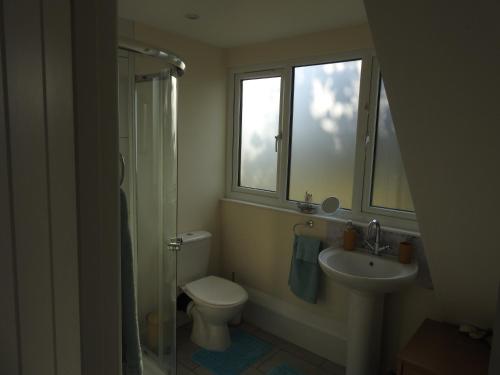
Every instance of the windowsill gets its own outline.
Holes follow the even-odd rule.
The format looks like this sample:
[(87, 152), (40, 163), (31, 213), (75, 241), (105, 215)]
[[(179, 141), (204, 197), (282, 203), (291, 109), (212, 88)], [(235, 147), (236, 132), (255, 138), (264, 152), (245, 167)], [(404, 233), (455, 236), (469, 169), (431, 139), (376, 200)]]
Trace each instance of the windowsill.
[[(319, 213), (309, 214), (303, 213), (297, 210), (286, 208), (278, 207), (236, 199), (226, 198), (220, 198), (221, 201), (256, 207), (264, 209), (293, 214), (307, 218), (314, 219), (322, 220), (330, 222), (344, 223), (344, 224), (350, 221), (357, 226), (366, 227), (369, 223), (364, 221), (354, 220), (343, 218), (336, 217), (336, 216)], [(409, 230), (388, 226), (381, 225), (382, 230), (395, 233), (411, 236), (420, 237), (420, 233), (415, 231)]]

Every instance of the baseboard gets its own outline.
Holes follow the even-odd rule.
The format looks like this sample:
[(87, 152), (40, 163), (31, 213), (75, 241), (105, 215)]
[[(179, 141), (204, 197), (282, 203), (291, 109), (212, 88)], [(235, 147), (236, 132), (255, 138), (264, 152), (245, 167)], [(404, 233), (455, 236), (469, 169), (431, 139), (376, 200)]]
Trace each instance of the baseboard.
[(243, 315), (245, 320), (271, 333), (333, 362), (345, 366), (346, 360), (346, 322), (341, 322), (315, 315), (300, 307), (281, 300), (260, 291), (244, 286), (249, 295), (249, 301), (245, 307)]

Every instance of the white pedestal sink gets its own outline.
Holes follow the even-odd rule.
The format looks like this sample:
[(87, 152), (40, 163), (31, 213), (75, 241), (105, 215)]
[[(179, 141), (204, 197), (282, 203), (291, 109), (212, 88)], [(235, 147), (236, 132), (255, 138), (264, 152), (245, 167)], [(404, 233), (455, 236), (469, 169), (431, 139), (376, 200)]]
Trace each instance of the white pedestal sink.
[(380, 342), (382, 326), (384, 294), (397, 291), (409, 285), (416, 277), (419, 267), (415, 264), (406, 265), (385, 257), (372, 255), (363, 250), (347, 251), (336, 248), (329, 248), (322, 251), (319, 256), (320, 267), (327, 276), (351, 289), (350, 300), (348, 330), (347, 367), (346, 375), (372, 375), (377, 374), (379, 370)]

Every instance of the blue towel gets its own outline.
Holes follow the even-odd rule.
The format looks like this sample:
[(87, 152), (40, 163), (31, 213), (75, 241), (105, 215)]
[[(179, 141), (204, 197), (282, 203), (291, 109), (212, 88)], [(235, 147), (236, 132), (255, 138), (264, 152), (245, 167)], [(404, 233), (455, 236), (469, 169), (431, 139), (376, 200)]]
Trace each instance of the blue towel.
[(293, 247), (291, 266), (288, 283), (292, 292), (298, 297), (309, 303), (316, 303), (318, 291), (320, 275), (320, 270), (318, 262), (318, 257), (321, 246), (321, 241), (315, 238), (303, 236), (295, 236)]
[(140, 346), (135, 291), (132, 246), (128, 223), (128, 212), (125, 192), (120, 188), (121, 228), (121, 284), (122, 322), (122, 363), (123, 361), (122, 371), (124, 375), (142, 375), (143, 371), (141, 350)]

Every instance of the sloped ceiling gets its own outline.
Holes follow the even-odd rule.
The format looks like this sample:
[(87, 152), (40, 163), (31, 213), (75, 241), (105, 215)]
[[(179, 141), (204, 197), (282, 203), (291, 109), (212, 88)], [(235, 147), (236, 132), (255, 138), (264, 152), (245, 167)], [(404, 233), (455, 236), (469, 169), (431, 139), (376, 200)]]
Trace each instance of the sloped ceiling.
[(373, 0), (365, 0), (366, 11), (378, 57), (380, 62), (405, 166), (439, 302), (447, 319), (458, 322), (466, 321), (490, 327), (494, 319), (500, 276), (500, 43), (500, 2), (476, 2)]

